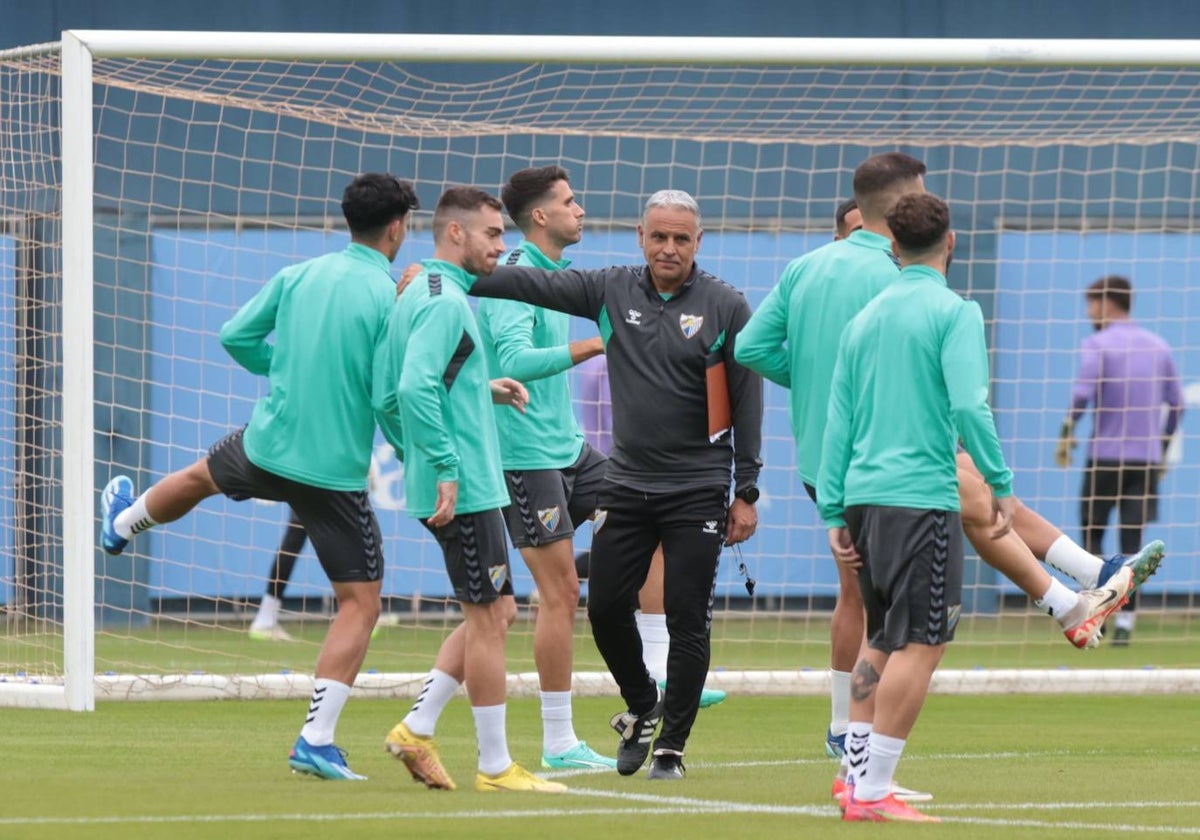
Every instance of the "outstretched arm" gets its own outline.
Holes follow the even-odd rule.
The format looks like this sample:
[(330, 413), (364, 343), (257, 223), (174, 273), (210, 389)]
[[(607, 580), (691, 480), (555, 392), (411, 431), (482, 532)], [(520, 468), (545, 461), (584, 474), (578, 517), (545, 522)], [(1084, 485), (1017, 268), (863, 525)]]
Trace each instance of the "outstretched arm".
[(551, 271), (521, 266), (498, 266), (491, 275), (478, 278), (470, 288), (469, 294), (480, 297), (503, 298), (525, 302), (593, 320), (597, 318), (603, 306), (606, 270), (585, 271), (573, 269), (559, 269)]
[(219, 337), (223, 347), (235, 361), (253, 374), (264, 376), (268, 374), (273, 354), (273, 345), (265, 340), (275, 327), (275, 320), (282, 292), (282, 275), (276, 275), (230, 319), (221, 328)]
[(481, 323), (486, 323), (490, 331), (499, 368), (497, 374), (526, 382), (548, 377), (562, 372), (586, 359), (604, 351), (598, 338), (572, 342), (552, 347), (535, 347), (533, 335), (537, 309), (532, 305), (512, 300), (485, 300), (479, 305), (478, 316)]

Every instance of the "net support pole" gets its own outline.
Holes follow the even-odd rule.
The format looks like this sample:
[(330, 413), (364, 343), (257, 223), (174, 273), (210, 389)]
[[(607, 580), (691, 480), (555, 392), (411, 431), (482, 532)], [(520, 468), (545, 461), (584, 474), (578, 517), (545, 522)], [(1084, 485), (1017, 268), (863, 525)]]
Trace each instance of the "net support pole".
[(93, 107), (92, 56), (86, 44), (70, 32), (64, 32), (61, 47), (62, 248), (62, 502), (63, 594), (65, 705), (70, 711), (94, 710), (95, 543), (93, 533), (94, 466), (93, 287)]

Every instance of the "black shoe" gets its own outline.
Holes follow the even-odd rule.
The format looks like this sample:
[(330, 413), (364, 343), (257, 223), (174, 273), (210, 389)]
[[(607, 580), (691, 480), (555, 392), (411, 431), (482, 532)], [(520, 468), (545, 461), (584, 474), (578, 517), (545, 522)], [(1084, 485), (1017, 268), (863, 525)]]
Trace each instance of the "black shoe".
[(619, 774), (627, 776), (635, 774), (644, 764), (648, 755), (655, 730), (663, 714), (664, 698), (663, 693), (657, 689), (657, 701), (651, 710), (639, 716), (629, 711), (619, 713), (612, 718), (610, 724), (621, 736), (617, 749), (617, 769)]
[(682, 753), (667, 750), (656, 750), (650, 765), (647, 777), (652, 780), (682, 780), (685, 776), (685, 770), (682, 760)]
[(1117, 628), (1114, 632), (1111, 641), (1111, 645), (1115, 647), (1122, 647), (1129, 646), (1131, 639), (1131, 631), (1124, 628)]

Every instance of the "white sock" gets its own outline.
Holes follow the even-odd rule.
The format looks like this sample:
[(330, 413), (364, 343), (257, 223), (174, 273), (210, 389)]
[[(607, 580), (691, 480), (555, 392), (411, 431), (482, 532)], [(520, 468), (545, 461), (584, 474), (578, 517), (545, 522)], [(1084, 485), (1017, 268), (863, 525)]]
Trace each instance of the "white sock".
[(847, 731), (849, 720), (851, 673), (830, 669), (831, 687), (830, 691), (831, 705), (831, 719), (829, 729), (832, 734), (841, 735)]
[(869, 751), (868, 743), (873, 728), (872, 723), (850, 721), (847, 728), (846, 739), (846, 750), (842, 761), (848, 783), (855, 782), (859, 774), (865, 769)]
[(658, 682), (666, 681), (667, 675), (667, 663), (670, 641), (665, 614), (647, 614), (640, 611), (635, 612), (636, 623), (642, 642), (644, 663), (651, 677)]
[(314, 688), (305, 724), (300, 733), (309, 744), (315, 746), (327, 745), (333, 743), (336, 726), (342, 710), (350, 693), (350, 686), (330, 679), (317, 678), (314, 683)]
[(146, 507), (146, 501), (149, 491), (136, 498), (132, 505), (117, 515), (114, 521), (114, 528), (121, 537), (128, 540), (135, 535), (159, 524), (149, 516)]
[(1057, 538), (1047, 551), (1044, 560), (1046, 564), (1075, 580), (1084, 589), (1096, 588), (1103, 562), (1100, 558), (1086, 551), (1065, 534)]
[(259, 630), (275, 626), (278, 622), (278, 615), (281, 605), (281, 600), (269, 594), (263, 594), (260, 605), (251, 625), (251, 629)]
[(1066, 623), (1067, 617), (1079, 602), (1079, 595), (1068, 588), (1057, 579), (1052, 579), (1050, 587), (1042, 597), (1035, 602), (1035, 606), (1057, 620), (1064, 628), (1070, 625)]
[(857, 800), (867, 802), (877, 801), (890, 795), (895, 770), (905, 746), (906, 740), (871, 732), (868, 750), (869, 757), (867, 770), (856, 779), (855, 791), (854, 795)]
[(543, 755), (558, 755), (566, 752), (578, 744), (579, 740), (573, 728), (572, 717), (572, 699), (570, 691), (543, 692), (540, 693), (543, 728)]
[(1135, 624), (1136, 613), (1124, 611), (1117, 611), (1114, 617), (1116, 628), (1127, 631), (1132, 632)]
[(472, 711), (476, 728), (479, 756), (478, 767), (480, 772), (490, 775), (495, 775), (504, 771), (513, 763), (508, 750), (506, 736), (506, 704), (491, 706), (473, 706)]
[(460, 683), (450, 675), (435, 668), (431, 671), (411, 709), (403, 721), (413, 734), (424, 737), (432, 737), (441, 713), (460, 687)]

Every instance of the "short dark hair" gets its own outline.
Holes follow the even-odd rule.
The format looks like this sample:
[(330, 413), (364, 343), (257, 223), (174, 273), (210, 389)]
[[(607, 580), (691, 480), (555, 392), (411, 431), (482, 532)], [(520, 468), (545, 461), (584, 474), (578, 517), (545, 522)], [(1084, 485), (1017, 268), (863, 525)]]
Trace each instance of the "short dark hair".
[(886, 221), (900, 250), (909, 254), (918, 254), (931, 248), (943, 240), (949, 230), (950, 216), (948, 205), (935, 195), (927, 193), (911, 193), (901, 197), (887, 214)]
[(899, 152), (887, 152), (869, 157), (856, 168), (853, 179), (854, 196), (861, 211), (867, 216), (877, 218), (884, 217), (899, 196), (895, 194), (898, 188), (924, 175), (928, 169), (923, 162), (909, 155)]
[(557, 164), (519, 170), (511, 175), (501, 191), (501, 199), (509, 216), (516, 225), (524, 231), (529, 227), (530, 215), (534, 206), (547, 196), (558, 181), (569, 181), (569, 173)]
[(1131, 281), (1126, 277), (1118, 275), (1109, 275), (1094, 281), (1088, 288), (1086, 294), (1087, 299), (1109, 300), (1123, 312), (1128, 314), (1131, 310), (1133, 293)]
[(497, 210), (503, 210), (501, 202), (485, 190), (472, 186), (456, 186), (447, 189), (440, 197), (434, 213), (433, 228), (435, 242), (440, 240), (450, 219), (465, 213), (474, 212), (485, 207)]
[(851, 212), (858, 209), (858, 203), (854, 198), (850, 198), (837, 206), (835, 213), (835, 228), (840, 232), (845, 223), (846, 216)]
[(342, 211), (352, 235), (370, 238), (378, 235), (386, 225), (419, 207), (419, 201), (412, 183), (386, 173), (365, 173), (357, 176), (344, 190), (341, 205)]

